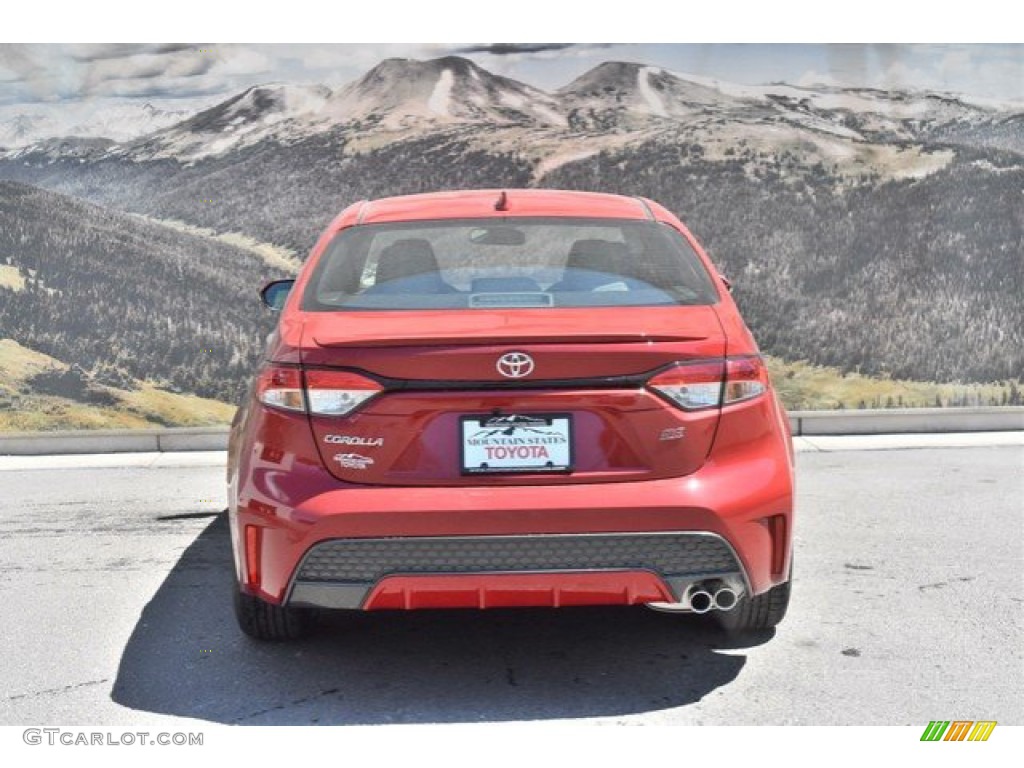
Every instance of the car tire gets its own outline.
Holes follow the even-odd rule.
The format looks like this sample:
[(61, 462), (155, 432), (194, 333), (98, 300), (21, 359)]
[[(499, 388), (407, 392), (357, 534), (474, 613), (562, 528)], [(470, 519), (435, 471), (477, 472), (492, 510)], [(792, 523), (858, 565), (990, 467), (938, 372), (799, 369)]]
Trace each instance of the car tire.
[(311, 610), (274, 605), (254, 596), (246, 594), (236, 589), (234, 602), (237, 621), (242, 631), (251, 638), (263, 641), (292, 641), (302, 639), (311, 633), (313, 626), (313, 616)]
[(737, 634), (767, 630), (776, 627), (785, 616), (788, 608), (791, 590), (791, 579), (759, 595), (742, 598), (731, 611), (715, 611), (715, 617), (720, 627), (730, 634)]

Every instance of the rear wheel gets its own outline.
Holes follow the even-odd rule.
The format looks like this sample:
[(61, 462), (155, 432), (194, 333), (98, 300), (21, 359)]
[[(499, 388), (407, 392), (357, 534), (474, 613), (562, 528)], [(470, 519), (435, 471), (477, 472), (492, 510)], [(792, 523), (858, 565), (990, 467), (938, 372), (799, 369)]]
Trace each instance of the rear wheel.
[(313, 623), (313, 618), (311, 610), (274, 605), (254, 596), (246, 594), (236, 589), (234, 602), (236, 616), (239, 626), (245, 634), (257, 640), (270, 641), (289, 641), (301, 639), (311, 633)]
[(759, 595), (742, 598), (731, 611), (714, 611), (715, 617), (721, 627), (728, 632), (737, 634), (774, 628), (782, 621), (787, 611), (791, 590), (791, 579)]

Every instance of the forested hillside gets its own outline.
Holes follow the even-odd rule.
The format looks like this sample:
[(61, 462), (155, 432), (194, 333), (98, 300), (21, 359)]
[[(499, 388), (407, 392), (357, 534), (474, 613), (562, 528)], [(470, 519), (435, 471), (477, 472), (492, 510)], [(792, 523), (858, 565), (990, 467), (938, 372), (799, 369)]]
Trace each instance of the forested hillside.
[[(662, 202), (687, 222), (735, 284), (735, 294), (765, 351), (789, 359), (805, 359), (851, 371), (939, 381), (989, 381), (1018, 377), (1024, 368), (1024, 241), (1024, 168), (1016, 155), (963, 150), (945, 167), (920, 179), (887, 180), (841, 178), (823, 166), (797, 167), (780, 158), (740, 151), (731, 159), (708, 161), (698, 147), (662, 139), (609, 151), (560, 166), (539, 179), (539, 185), (645, 195)], [(99, 163), (93, 175), (68, 173), (60, 186), (142, 213), (188, 221), (223, 231), (238, 231), (306, 253), (321, 228), (344, 206), (359, 199), (447, 188), (530, 185), (532, 166), (519, 155), (473, 151), (455, 132), (391, 144), (366, 152), (344, 155), (342, 137), (313, 139), (291, 146), (262, 145), (195, 167), (168, 169), (161, 163), (129, 166)]]
[[(36, 153), (20, 155), (17, 163), (0, 159), (0, 176), (54, 189), (104, 205), (163, 218), (175, 219), (224, 232), (240, 232), (262, 241), (289, 247), (305, 255), (327, 223), (344, 206), (361, 199), (450, 188), (517, 187), (530, 185), (533, 165), (514, 153), (482, 150), (471, 145), (463, 127), (387, 144), (364, 152), (348, 148), (354, 131), (341, 129), (311, 136), (287, 145), (268, 140), (230, 154), (187, 165), (167, 160), (128, 162), (112, 157), (99, 157), (84, 166), (77, 157), (52, 157)], [(477, 138), (488, 129), (474, 129)]]
[(682, 217), (734, 282), (734, 293), (763, 349), (787, 359), (806, 359), (852, 371), (940, 381), (989, 381), (1020, 377), (1024, 364), (1024, 167), (1008, 158), (1005, 170), (967, 155), (923, 179), (849, 184), (820, 169), (801, 175), (796, 183), (779, 183), (782, 167), (761, 164), (753, 175), (744, 161), (710, 163), (692, 155), (679, 161), (687, 149), (660, 142), (563, 166), (543, 179), (546, 187), (615, 189), (657, 198)]
[(0, 182), (0, 267), (9, 277), (0, 283), (0, 338), (11, 338), (26, 347), (77, 367), (98, 383), (119, 386), (126, 377), (153, 381), (166, 387), (235, 403), (274, 319), (261, 305), (255, 292), (263, 281), (277, 275), (253, 253), (178, 231), (64, 196), (11, 182)]
[(550, 95), (494, 75), (459, 58), (425, 61), (387, 60), (341, 91), (282, 85), (252, 88), (165, 130), (123, 144), (66, 137), (0, 153), (0, 177), (44, 187), (61, 196), (4, 184), (0, 253), (0, 334), (71, 363), (93, 366), (102, 360), (201, 394), (233, 398), (272, 321), (255, 303), (253, 290), (269, 271), (253, 254), (113, 212), (127, 211), (287, 247), (302, 259), (334, 214), (359, 199), (445, 189), (543, 186), (643, 195), (663, 203), (689, 225), (727, 275), (763, 351), (792, 362), (804, 360), (850, 373), (951, 383), (1020, 380), (1024, 360), (1024, 116), (939, 94), (864, 89), (715, 86), (641, 64), (610, 61)]

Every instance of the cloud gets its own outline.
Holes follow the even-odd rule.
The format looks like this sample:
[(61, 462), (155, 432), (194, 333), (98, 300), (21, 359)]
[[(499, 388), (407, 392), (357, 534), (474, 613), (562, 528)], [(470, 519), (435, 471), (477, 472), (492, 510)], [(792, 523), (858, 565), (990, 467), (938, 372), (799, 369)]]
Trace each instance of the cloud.
[(492, 72), (545, 88), (558, 88), (607, 58), (638, 60), (739, 82), (762, 82), (767, 76), (764, 61), (779, 62), (772, 70), (771, 79), (804, 84), (867, 85), (884, 88), (925, 88), (1021, 99), (1024, 67), (1023, 45), (911, 45), (745, 46), (622, 45), (594, 43), (310, 44), (165, 44), (0, 44), (0, 104), (65, 101), (111, 97), (182, 98), (223, 94), (225, 98), (253, 84), (272, 81), (322, 83), (335, 87), (355, 80), (386, 57), (429, 59), (455, 54), (468, 56)]
[(274, 70), (273, 58), (253, 47), (240, 45), (162, 44), (130, 44), (44, 45), (0, 45), (0, 81), (5, 82), (4, 100), (47, 101), (108, 97), (188, 97), (242, 88)]
[(212, 70), (217, 64), (216, 58), (198, 53), (194, 50), (186, 54), (138, 54), (123, 58), (111, 58), (91, 61), (85, 69), (84, 90), (91, 93), (103, 89), (113, 81), (124, 80), (159, 80), (202, 75)]
[(44, 49), (48, 46), (4, 44), (0, 46), (0, 66), (5, 72), (5, 82), (12, 84), (5, 91), (3, 101), (10, 102), (26, 99), (33, 100), (53, 100), (59, 97), (61, 89), (62, 70), (51, 65), (46, 56)]
[(304, 44), (204, 44), (200, 43), (118, 44), (12, 44), (0, 46), (0, 82), (5, 83), (0, 102), (43, 102), (112, 97), (185, 98), (221, 92), (226, 95), (262, 81), (305, 81), (339, 85), (355, 80), (380, 61), (390, 57), (428, 59), (459, 53), (481, 60), (492, 71), (514, 77), (562, 59), (573, 59), (606, 46), (598, 44), (534, 43), (320, 45)]
[(939, 71), (943, 76), (947, 76), (951, 74), (956, 75), (969, 70), (974, 66), (973, 56), (970, 51), (963, 49), (954, 49), (945, 53), (941, 58), (939, 62)]
[(175, 53), (183, 51), (195, 51), (203, 46), (195, 44), (123, 44), (77, 44), (64, 47), (66, 54), (78, 62), (87, 62), (126, 58), (141, 54), (160, 54)]
[(451, 48), (446, 52), (461, 55), (486, 55), (494, 57), (495, 62), (505, 59), (524, 61), (536, 59), (545, 59), (574, 57), (590, 55), (597, 51), (614, 47), (609, 43), (493, 43), (466, 45)]
[(214, 54), (211, 58), (215, 65), (213, 69), (217, 73), (223, 76), (242, 76), (259, 75), (275, 71), (275, 63), (272, 57), (264, 52), (251, 47), (230, 45), (211, 48)]
[(805, 72), (795, 80), (794, 85), (810, 88), (816, 86), (823, 86), (832, 87), (847, 85), (830, 73), (821, 73), (813, 69)]
[(495, 55), (504, 55), (553, 51), (561, 51), (578, 45), (573, 43), (541, 43), (537, 44), (495, 43), (490, 44), (478, 44), (454, 49), (454, 53), (461, 54), (484, 53)]

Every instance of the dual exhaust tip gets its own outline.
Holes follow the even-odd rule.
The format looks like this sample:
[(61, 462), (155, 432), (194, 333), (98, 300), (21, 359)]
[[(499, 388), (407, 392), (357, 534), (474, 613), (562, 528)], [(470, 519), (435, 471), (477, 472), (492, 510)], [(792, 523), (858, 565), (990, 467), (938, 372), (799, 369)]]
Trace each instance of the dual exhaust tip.
[(703, 614), (715, 609), (723, 611), (728, 611), (734, 608), (738, 601), (738, 595), (732, 588), (720, 582), (705, 582), (694, 585), (688, 593), (690, 610), (698, 614)]

